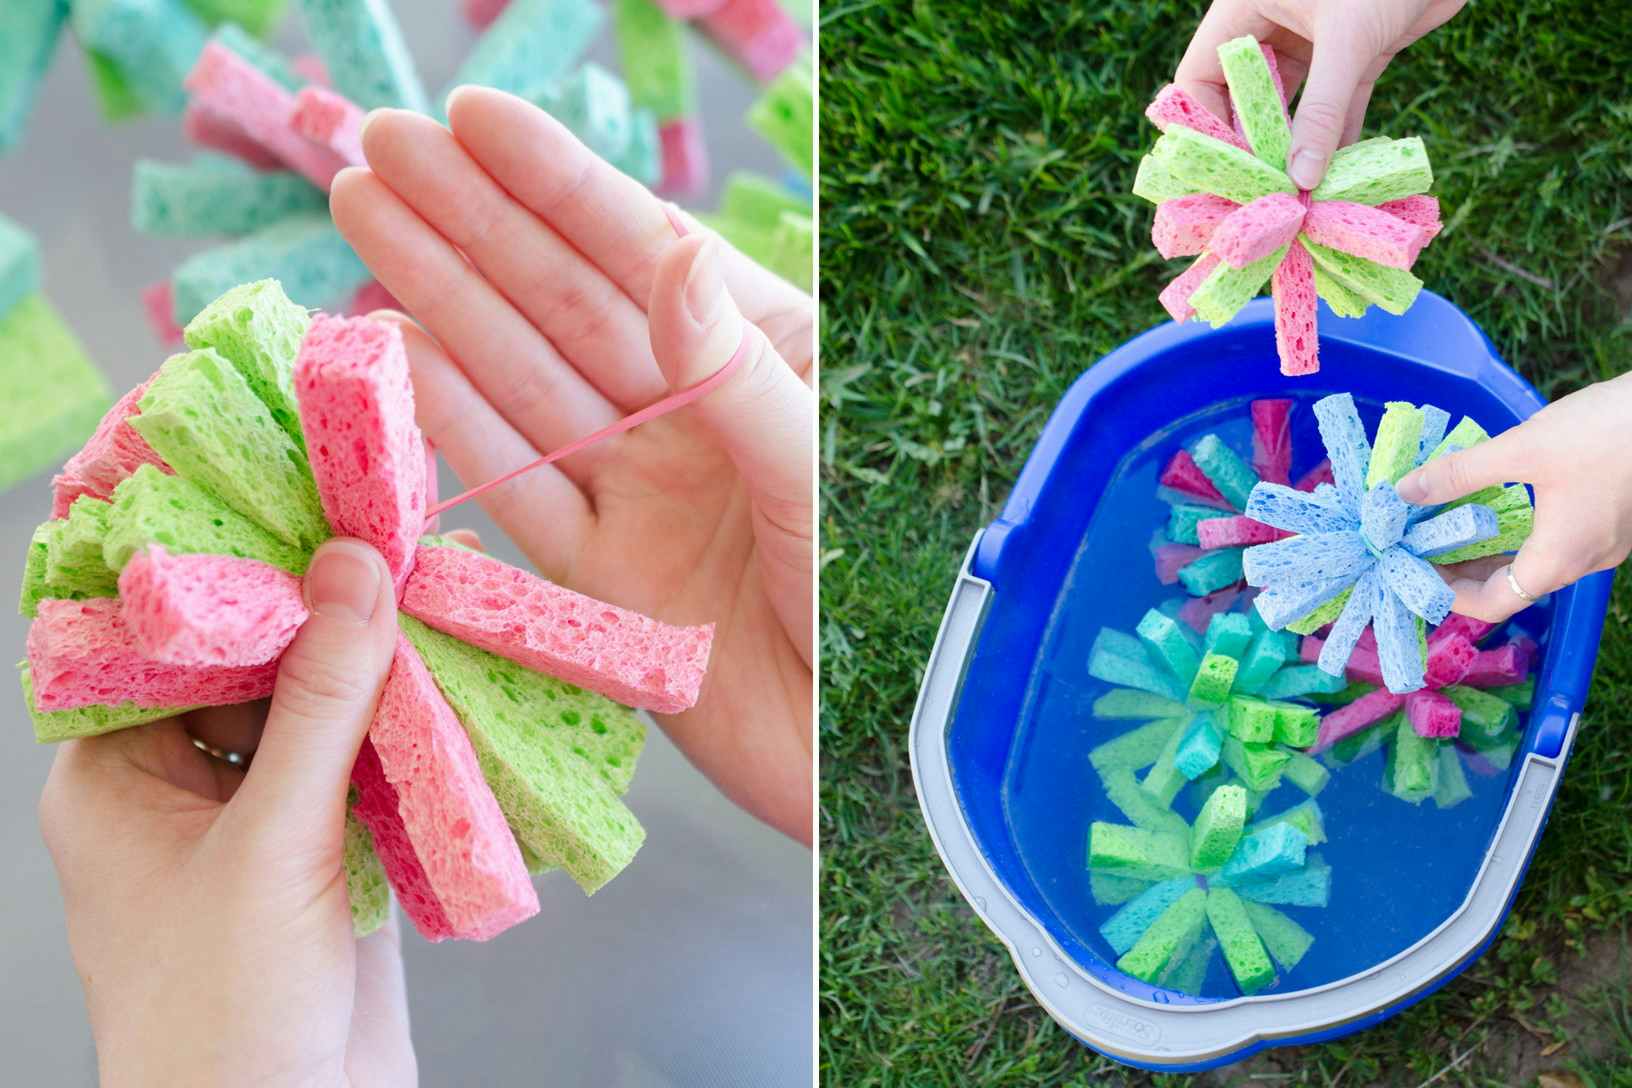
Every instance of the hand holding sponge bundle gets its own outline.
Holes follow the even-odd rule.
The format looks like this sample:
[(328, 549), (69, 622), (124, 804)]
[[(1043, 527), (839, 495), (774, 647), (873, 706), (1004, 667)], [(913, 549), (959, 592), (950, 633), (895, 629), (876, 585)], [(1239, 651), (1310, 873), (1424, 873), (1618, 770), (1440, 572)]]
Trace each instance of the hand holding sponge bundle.
[(538, 910), (528, 871), (559, 865), (590, 893), (623, 869), (644, 836), (622, 800), (643, 742), (643, 726), (627, 705), (674, 713), (694, 704), (705, 671), (713, 628), (672, 626), (581, 595), (423, 533), (433, 467), (418, 427), (401, 335), (394, 325), (308, 314), (269, 280), (237, 287), (206, 307), (185, 331), (189, 348), (116, 406), (57, 481), (56, 516), (36, 532), (24, 580), (22, 609), (33, 617), (23, 682), (40, 741), (97, 734), (203, 706), (242, 702), (271, 694), (279, 658), (306, 617), (299, 581), (314, 549), (332, 534), (358, 537), (382, 552), (398, 586), (402, 632), (376, 716), (355, 767), (345, 863), (359, 933), (383, 922), (387, 881), (425, 937), (486, 939)]
[(1316, 294), (1340, 316), (1357, 317), (1373, 304), (1398, 315), (1410, 306), (1422, 284), (1409, 271), (1421, 250), (1440, 230), (1438, 202), (1426, 193), (1433, 179), (1421, 139), (1372, 138), (1337, 150), (1319, 187), (1301, 192), (1285, 172), (1291, 137), (1285, 93), (1272, 51), (1248, 35), (1225, 43), (1217, 49), (1234, 109), (1234, 130), (1173, 84), (1162, 88), (1146, 115), (1164, 133), (1140, 164), (1132, 192), (1158, 205), (1151, 238), (1163, 258), (1193, 257), (1197, 259), (1161, 292), (1161, 302), (1176, 322), (1197, 315), (1218, 328), (1270, 283), (1275, 305), (1277, 346), (1283, 374), (1304, 375), (1319, 370)]

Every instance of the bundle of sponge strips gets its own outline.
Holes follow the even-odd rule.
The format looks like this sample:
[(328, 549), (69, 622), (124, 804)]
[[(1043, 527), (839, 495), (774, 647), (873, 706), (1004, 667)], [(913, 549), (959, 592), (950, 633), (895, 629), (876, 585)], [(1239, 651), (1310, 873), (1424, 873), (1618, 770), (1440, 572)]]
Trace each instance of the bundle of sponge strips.
[(676, 713), (696, 702), (712, 641), (712, 626), (676, 627), (580, 594), (425, 533), (435, 466), (419, 429), (400, 332), (389, 324), (307, 313), (270, 280), (237, 286), (206, 306), (185, 329), (186, 349), (117, 403), (55, 481), (55, 515), (33, 534), (20, 606), (32, 618), (22, 679), (39, 741), (100, 734), (203, 707), (269, 696), (281, 655), (306, 617), (299, 580), (315, 548), (332, 535), (356, 536), (381, 551), (399, 590), (401, 628), (392, 669), (355, 767), (347, 830), (346, 869), (356, 930), (363, 934), (383, 923), (389, 885), (420, 932), (430, 939), (491, 937), (539, 909), (529, 872), (558, 866), (591, 893), (628, 865), (644, 836), (623, 800), (645, 737), (633, 708)]
[(0, 379), (6, 388), (6, 405), (0, 416), (0, 488), (6, 488), (46, 468), (84, 439), (113, 398), (105, 379), (41, 291), (41, 265), (37, 241), (19, 225), (0, 214)]
[(1285, 172), (1291, 139), (1286, 96), (1273, 51), (1246, 35), (1222, 44), (1217, 51), (1233, 103), (1233, 128), (1173, 84), (1161, 89), (1146, 115), (1164, 133), (1140, 163), (1132, 192), (1158, 205), (1151, 240), (1163, 257), (1195, 257), (1193, 263), (1161, 292), (1160, 301), (1176, 322), (1198, 316), (1219, 328), (1269, 283), (1274, 298), (1277, 347), (1283, 374), (1302, 375), (1318, 371), (1317, 294), (1340, 317), (1358, 317), (1372, 305), (1400, 315), (1413, 303), (1422, 283), (1409, 271), (1421, 250), (1440, 230), (1438, 202), (1427, 194), (1433, 177), (1421, 139), (1372, 138), (1338, 149), (1318, 187), (1302, 192)]

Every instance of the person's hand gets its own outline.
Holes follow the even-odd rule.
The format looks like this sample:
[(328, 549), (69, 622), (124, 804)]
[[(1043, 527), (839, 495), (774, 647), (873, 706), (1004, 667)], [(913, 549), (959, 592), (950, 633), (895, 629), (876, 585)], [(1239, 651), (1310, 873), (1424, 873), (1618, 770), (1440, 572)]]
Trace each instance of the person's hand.
[(1449, 584), (1457, 591), (1453, 611), (1489, 622), (1501, 622), (1529, 603), (1511, 589), (1507, 573), (1530, 595), (1538, 598), (1593, 572), (1614, 568), (1632, 552), (1632, 459), (1626, 454), (1626, 430), (1632, 418), (1632, 374), (1626, 374), (1560, 398), (1523, 423), (1485, 442), (1429, 462), (1398, 481), (1397, 492), (1409, 502), (1425, 504), (1445, 503), (1490, 486), (1515, 482), (1531, 484), (1535, 494), (1534, 531), (1515, 557), (1499, 556), (1457, 565)]
[(371, 113), (362, 138), (369, 167), (343, 170), (331, 188), (334, 222), (385, 287), (424, 328), (402, 320), (422, 427), (466, 486), (475, 486), (716, 373), (746, 336), (747, 354), (737, 373), (706, 397), (681, 411), (527, 474), (483, 496), (483, 505), (547, 579), (673, 623), (717, 623), (709, 674), (697, 707), (659, 722), (693, 762), (742, 807), (805, 844), (811, 840), (813, 468), (812, 301), (701, 228), (679, 241), (664, 203), (593, 154), (556, 120), (517, 97), (468, 86), (449, 96), (450, 129), (409, 111)]
[(1216, 0), (1203, 19), (1178, 68), (1174, 81), (1225, 122), (1230, 118), (1226, 84), (1215, 50), (1224, 42), (1249, 33), (1275, 50), (1288, 97), (1308, 78), (1293, 120), (1287, 172), (1301, 189), (1314, 189), (1322, 179), (1335, 149), (1357, 139), (1376, 79), (1397, 53), (1456, 14), (1467, 0)]
[[(40, 801), (41, 828), (59, 874), (71, 951), (85, 994), (103, 1085), (404, 1085), (416, 1082), (396, 916), (367, 939), (354, 939), (343, 866), (343, 833), (350, 772), (393, 656), (397, 613), (389, 575), (379, 554), (356, 541), (334, 541), (318, 550), (304, 583), (311, 616), (282, 659), (271, 705), (221, 708), (61, 745)], [(226, 752), (254, 753), (247, 774), (195, 747), (189, 735)]]

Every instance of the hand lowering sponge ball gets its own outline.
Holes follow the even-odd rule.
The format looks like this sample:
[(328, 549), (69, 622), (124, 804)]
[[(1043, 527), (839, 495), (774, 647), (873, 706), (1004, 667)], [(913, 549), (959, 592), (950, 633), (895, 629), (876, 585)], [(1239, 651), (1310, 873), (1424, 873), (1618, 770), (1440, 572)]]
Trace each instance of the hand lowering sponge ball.
[(645, 834), (624, 802), (645, 734), (631, 706), (675, 714), (696, 703), (706, 668), (713, 626), (676, 627), (579, 594), (425, 533), (434, 467), (418, 425), (400, 332), (388, 324), (307, 314), (271, 280), (236, 287), (206, 307), (186, 328), (187, 348), (115, 406), (57, 480), (57, 516), (36, 530), (24, 576), (22, 611), (33, 617), (22, 681), (39, 741), (91, 736), (205, 706), (244, 702), (270, 694), (280, 658), (306, 617), (299, 578), (316, 547), (334, 533), (359, 537), (381, 552), (397, 579), (402, 631), (382, 698), (355, 767), (345, 857), (356, 929), (365, 933), (384, 921), (387, 882), (424, 937), (487, 939), (538, 911), (528, 872), (558, 867), (592, 893), (630, 863)]
[(1421, 139), (1372, 138), (1337, 150), (1319, 187), (1301, 193), (1284, 171), (1291, 137), (1285, 95), (1272, 50), (1247, 35), (1221, 44), (1218, 50), (1234, 113), (1234, 129), (1172, 84), (1159, 91), (1146, 116), (1164, 133), (1139, 165), (1132, 192), (1158, 205), (1151, 238), (1163, 258), (1194, 257), (1193, 263), (1161, 292), (1160, 301), (1176, 322), (1198, 316), (1219, 328), (1268, 285), (1274, 298), (1277, 348), (1283, 374), (1302, 375), (1318, 371), (1317, 294), (1341, 317), (1357, 317), (1372, 304), (1399, 315), (1411, 305), (1422, 284), (1409, 271), (1421, 250), (1440, 230), (1438, 202), (1426, 193), (1433, 179)]

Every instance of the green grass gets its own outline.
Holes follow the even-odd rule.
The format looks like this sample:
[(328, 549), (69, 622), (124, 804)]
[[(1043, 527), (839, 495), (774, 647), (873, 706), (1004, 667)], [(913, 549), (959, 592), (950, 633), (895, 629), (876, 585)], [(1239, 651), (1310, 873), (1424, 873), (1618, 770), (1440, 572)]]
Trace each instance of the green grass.
[[(840, 0), (822, 13), (823, 571), (821, 1063), (833, 1086), (1180, 1083), (1125, 1071), (1074, 1043), (1036, 1007), (1003, 952), (954, 891), (922, 827), (907, 765), (906, 732), (920, 676), (956, 569), (974, 531), (993, 517), (1051, 408), (1080, 371), (1122, 340), (1163, 320), (1155, 293), (1182, 265), (1160, 261), (1147, 240), (1152, 209), (1128, 193), (1137, 159), (1155, 138), (1141, 111), (1174, 66), (1194, 25), (1196, 5), (1137, 1), (1027, 5), (949, 0), (891, 3)], [(1428, 285), (1468, 310), (1510, 360), (1551, 397), (1625, 369), (1632, 354), (1632, 330), (1610, 284), (1632, 238), (1632, 35), (1625, 21), (1594, 5), (1480, 2), (1406, 53), (1380, 82), (1367, 129), (1427, 139), (1448, 226), (1417, 267)], [(1493, 950), (1459, 980), (1382, 1028), (1322, 1046), (1277, 1051), (1202, 1079), (1205, 1084), (1533, 1084), (1537, 1072), (1564, 1070), (1590, 1085), (1631, 1084), (1626, 942), (1632, 899), (1632, 579), (1618, 586), (1588, 710), (1551, 825), (1511, 917)]]

